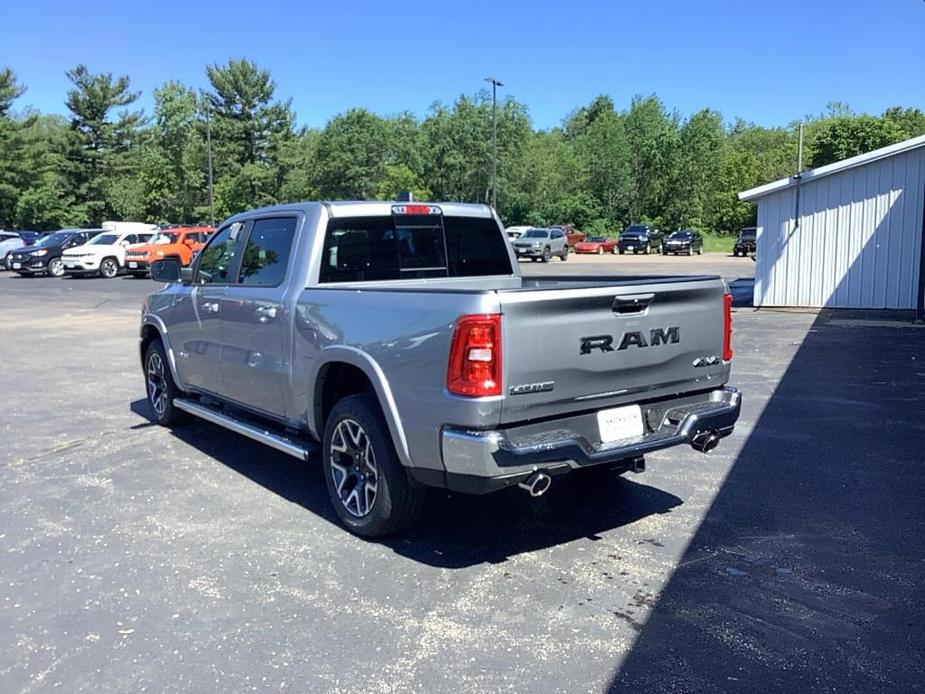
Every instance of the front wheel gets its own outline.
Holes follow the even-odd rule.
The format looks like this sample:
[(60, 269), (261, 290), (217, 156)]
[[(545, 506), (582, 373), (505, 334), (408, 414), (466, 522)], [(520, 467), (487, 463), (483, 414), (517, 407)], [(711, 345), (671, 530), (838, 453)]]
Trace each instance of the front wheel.
[(426, 490), (412, 482), (398, 459), (383, 415), (375, 398), (370, 393), (346, 397), (336, 404), (327, 420), (323, 440), (323, 470), (329, 497), (340, 520), (351, 532), (364, 537), (379, 537), (395, 533), (406, 528), (416, 520), (423, 508)]
[(58, 278), (64, 276), (64, 266), (61, 258), (54, 258), (49, 260), (47, 266), (47, 273), (52, 277)]
[(542, 256), (542, 262), (547, 263), (550, 261), (551, 257), (551, 251), (549, 247), (545, 247)]
[(155, 422), (165, 426), (180, 423), (186, 419), (186, 413), (176, 408), (173, 403), (174, 398), (181, 396), (182, 392), (175, 383), (170, 370), (166, 351), (160, 339), (156, 339), (150, 343), (145, 353), (144, 369), (146, 384), (147, 399), (153, 413)]

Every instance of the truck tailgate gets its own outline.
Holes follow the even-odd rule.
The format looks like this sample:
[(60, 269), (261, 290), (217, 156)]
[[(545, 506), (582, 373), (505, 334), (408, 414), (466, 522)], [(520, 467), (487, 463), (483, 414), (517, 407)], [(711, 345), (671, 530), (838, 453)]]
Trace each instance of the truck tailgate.
[(499, 291), (503, 336), (504, 401), (501, 414), (502, 424), (537, 419), (720, 386), (727, 380), (729, 365), (722, 361), (724, 342), (724, 282), (719, 278), (674, 278), (659, 280), (577, 288), (532, 288)]

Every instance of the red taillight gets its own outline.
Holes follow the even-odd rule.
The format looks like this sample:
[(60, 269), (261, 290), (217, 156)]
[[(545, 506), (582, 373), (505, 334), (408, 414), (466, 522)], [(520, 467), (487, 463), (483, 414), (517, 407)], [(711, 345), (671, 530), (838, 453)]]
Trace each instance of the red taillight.
[(723, 352), (723, 361), (731, 361), (733, 354), (731, 341), (732, 333), (732, 321), (731, 312), (733, 300), (732, 295), (728, 293), (724, 295), (724, 329)]
[(472, 397), (501, 395), (501, 367), (502, 361), (501, 338), (501, 314), (496, 314), (462, 316), (456, 323), (450, 347), (447, 375), (447, 389), (453, 394)]
[(401, 205), (392, 205), (392, 213), (396, 215), (438, 215), (442, 214), (441, 207), (434, 205), (408, 204)]

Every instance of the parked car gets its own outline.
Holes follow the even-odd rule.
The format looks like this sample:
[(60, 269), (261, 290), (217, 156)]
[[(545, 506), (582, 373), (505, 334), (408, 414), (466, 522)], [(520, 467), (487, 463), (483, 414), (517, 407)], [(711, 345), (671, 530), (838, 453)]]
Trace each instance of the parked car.
[(618, 252), (622, 254), (627, 251), (631, 251), (635, 254), (640, 253), (647, 254), (661, 250), (663, 235), (658, 229), (651, 226), (642, 224), (634, 224), (628, 226), (621, 234), (617, 246)]
[(429, 486), (479, 494), (517, 485), (535, 497), (546, 493), (556, 475), (595, 466), (642, 471), (644, 453), (686, 443), (706, 453), (732, 432), (740, 410), (740, 392), (725, 386), (731, 369), (731, 296), (720, 277), (523, 278), (498, 218), (488, 206), (450, 203), (327, 202), (284, 205), (242, 213), (224, 222), (190, 268), (181, 268), (176, 258), (153, 263), (152, 278), (168, 284), (146, 298), (140, 320), (140, 359), (153, 419), (168, 426), (191, 414), (299, 458), (320, 463), (329, 497), (343, 525), (361, 536), (380, 536), (398, 531), (415, 521)]
[(517, 258), (528, 257), (535, 261), (539, 259), (547, 263), (553, 256), (557, 256), (564, 261), (568, 259), (569, 248), (565, 234), (560, 228), (554, 227), (550, 228), (530, 228), (512, 244)]
[(512, 227), (507, 227), (505, 231), (509, 239), (514, 239), (518, 238), (524, 234), (531, 227), (527, 226), (510, 226)]
[(57, 231), (44, 236), (31, 246), (21, 247), (11, 252), (9, 256), (10, 268), (23, 276), (41, 275), (46, 274), (53, 277), (61, 277), (64, 273), (64, 265), (62, 259), (62, 255), (65, 250), (84, 244), (103, 230), (99, 229), (68, 229)]
[(563, 224), (561, 225), (552, 225), (552, 228), (560, 229), (566, 235), (569, 247), (573, 247), (578, 243), (584, 240), (587, 236), (582, 232), (578, 231), (572, 224)]
[(155, 261), (164, 258), (175, 258), (181, 266), (189, 266), (195, 255), (205, 244), (209, 237), (214, 231), (213, 227), (182, 227), (160, 232), (153, 237), (148, 244), (140, 246), (127, 250), (125, 259), (127, 272), (137, 278), (148, 277), (150, 265)]
[(14, 233), (18, 234), (23, 241), (25, 246), (32, 245), (51, 232), (47, 232), (26, 230), (19, 230)]
[(122, 233), (107, 230), (94, 237), (86, 244), (69, 249), (62, 254), (65, 273), (71, 275), (80, 275), (97, 274), (104, 278), (114, 278), (121, 272), (125, 265), (126, 254), (129, 249), (140, 244), (145, 244), (154, 236), (154, 232), (149, 231), (138, 233)]
[(750, 253), (756, 253), (757, 227), (747, 227), (740, 230), (736, 241), (733, 247), (733, 256), (746, 256)]
[(591, 254), (616, 253), (616, 248), (617, 240), (601, 236), (594, 236), (575, 244), (574, 251), (578, 254)]
[(702, 256), (704, 243), (702, 236), (699, 232), (692, 230), (677, 230), (669, 235), (665, 240), (662, 247), (662, 252), (664, 255), (673, 254), (677, 255), (680, 254), (691, 255), (695, 253)]
[(13, 250), (18, 249), (24, 246), (24, 241), (17, 231), (0, 231), (0, 269), (10, 269), (10, 264), (9, 255)]

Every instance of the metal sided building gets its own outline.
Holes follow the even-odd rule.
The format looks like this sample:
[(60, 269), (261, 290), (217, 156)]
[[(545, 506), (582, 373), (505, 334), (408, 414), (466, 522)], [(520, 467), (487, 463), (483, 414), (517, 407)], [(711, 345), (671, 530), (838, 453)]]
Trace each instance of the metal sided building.
[(739, 193), (739, 199), (758, 203), (758, 223), (754, 297), (754, 306), (787, 306), (890, 309), (915, 309), (921, 319), (925, 314), (923, 287), (925, 280), (925, 135)]

